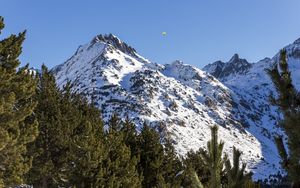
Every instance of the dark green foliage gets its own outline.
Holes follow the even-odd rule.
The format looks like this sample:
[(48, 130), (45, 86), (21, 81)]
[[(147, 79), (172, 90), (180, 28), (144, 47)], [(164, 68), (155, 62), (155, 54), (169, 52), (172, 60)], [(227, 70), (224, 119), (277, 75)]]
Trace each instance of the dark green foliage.
[(190, 169), (189, 171), (188, 169), (188, 173), (191, 178), (191, 182), (192, 182), (190, 187), (193, 188), (204, 188), (203, 184), (201, 182), (199, 177), (196, 172), (196, 171), (191, 168)]
[(38, 103), (35, 113), (39, 122), (39, 129), (40, 133), (35, 142), (31, 145), (30, 149), (31, 153), (34, 157), (33, 166), (28, 175), (28, 182), (38, 187), (54, 187), (63, 186), (90, 187), (103, 183), (103, 161), (106, 157), (105, 149), (103, 139), (104, 135), (103, 130), (103, 124), (101, 119), (99, 110), (92, 106), (83, 98), (79, 95), (72, 93), (70, 84), (67, 84), (61, 92), (56, 85), (54, 76), (43, 65), (36, 96)]
[[(137, 168), (138, 158), (131, 155), (130, 147), (126, 145), (124, 140), (125, 134), (121, 131), (123, 122), (115, 115), (113, 115), (109, 123), (109, 126), (106, 138), (106, 147), (108, 155), (107, 159), (105, 161), (104, 166), (104, 176), (105, 182), (101, 186), (112, 188), (122, 187), (126, 187), (131, 188), (140, 187), (141, 185), (140, 177)], [(128, 143), (130, 140), (127, 136)], [(129, 133), (129, 131), (127, 135), (131, 133)]]
[(234, 147), (233, 148), (233, 165), (231, 165), (230, 160), (226, 160), (225, 164), (226, 170), (226, 175), (228, 183), (227, 187), (230, 188), (239, 188), (244, 187), (247, 181), (251, 180), (251, 174), (248, 174), (245, 172), (246, 164), (242, 164), (241, 169), (240, 166), (240, 162), (241, 152)]
[(124, 142), (130, 149), (132, 158), (136, 158), (137, 161), (140, 162), (140, 153), (139, 140), (139, 136), (137, 131), (136, 128), (135, 124), (131, 122), (127, 119), (123, 122), (123, 125), (121, 129), (122, 134), (123, 132), (124, 138)]
[[(31, 167), (31, 157), (27, 155), (27, 145), (35, 139), (38, 133), (37, 128), (37, 123), (33, 114), (33, 111), (36, 106), (36, 103), (33, 98), (35, 92), (36, 80), (33, 75), (30, 74), (28, 70), (28, 66), (21, 68), (18, 71), (17, 69), (20, 64), (18, 58), (22, 50), (22, 44), (25, 38), (25, 32), (16, 35), (12, 35), (9, 37), (0, 41), (0, 187), (7, 187), (23, 183), (23, 176)], [(0, 33), (4, 27), (3, 18), (0, 16)]]
[(300, 149), (299, 145), (300, 141), (300, 95), (293, 85), (290, 72), (288, 68), (287, 57), (286, 50), (281, 50), (280, 55), (279, 70), (277, 66), (272, 69), (267, 70), (267, 72), (271, 78), (276, 89), (279, 95), (278, 98), (271, 97), (271, 101), (276, 105), (279, 106), (284, 115), (284, 120), (280, 124), (286, 134), (288, 138), (287, 145), (289, 153), (283, 144), (283, 140), (281, 136), (274, 138), (280, 155), (282, 159), (282, 165), (287, 171), (290, 179), (294, 187), (300, 187)]
[[(196, 152), (189, 152), (184, 162), (186, 168), (183, 174), (184, 178), (182, 185), (184, 187), (208, 187), (212, 188), (219, 187), (240, 188), (245, 187), (255, 187), (255, 184), (251, 180), (251, 174), (245, 173), (246, 164), (243, 164), (240, 168), (240, 160), (241, 152), (234, 147), (233, 154), (233, 164), (232, 166), (226, 155), (222, 157), (224, 142), (218, 142), (218, 128), (215, 126), (211, 128), (211, 140), (207, 144), (207, 150), (200, 149)], [(225, 165), (225, 171), (224, 168), (224, 163)]]
[(173, 188), (180, 187), (182, 181), (182, 177), (177, 175), (183, 170), (183, 166), (179, 158), (176, 154), (174, 147), (171, 142), (170, 138), (166, 138), (164, 144), (164, 158), (162, 166), (162, 170), (165, 183), (166, 183), (167, 187), (171, 187)]
[(139, 172), (143, 175), (144, 179), (143, 178), (142, 186), (146, 188), (161, 187), (165, 187), (167, 186), (163, 176), (164, 174), (163, 169), (164, 155), (164, 151), (163, 147), (160, 142), (160, 138), (158, 133), (153, 129), (148, 126), (149, 125), (144, 124), (140, 134), (140, 155)]
[(221, 141), (219, 144), (218, 139), (218, 127), (214, 125), (211, 129), (211, 139), (207, 144), (207, 151), (201, 151), (201, 156), (205, 164), (208, 168), (210, 173), (209, 187), (213, 188), (217, 188), (221, 187), (221, 173), (223, 169), (224, 161), (222, 158), (222, 154), (224, 145), (224, 142)]
[(31, 147), (31, 155), (35, 156), (33, 163), (33, 167), (30, 171), (28, 178), (29, 182), (36, 186), (51, 187), (59, 185), (61, 179), (64, 175), (63, 170), (64, 172), (67, 164), (65, 161), (68, 148), (66, 143), (70, 136), (69, 132), (65, 132), (64, 128), (67, 128), (71, 122), (66, 125), (62, 123), (64, 117), (62, 115), (62, 110), (60, 105), (62, 98), (62, 96), (58, 89), (56, 85), (54, 76), (50, 74), (47, 68), (43, 65), (39, 84), (37, 90), (37, 97), (38, 105), (36, 109), (35, 108), (35, 113), (39, 122), (39, 131), (40, 133), (36, 140)]
[(198, 178), (201, 182), (203, 185), (207, 185), (209, 181), (210, 176), (210, 172), (201, 156), (201, 154), (203, 151), (204, 150), (200, 148), (197, 152), (191, 151), (187, 153), (186, 158), (184, 161), (185, 169), (183, 174), (184, 178), (182, 185), (185, 187), (189, 187), (194, 185), (192, 184), (195, 184), (194, 179), (195, 181), (193, 173), (195, 172), (197, 174)]
[(76, 128), (72, 131), (70, 143), (70, 150), (68, 154), (68, 169), (70, 178), (69, 179), (70, 185), (77, 187), (96, 187), (104, 183), (103, 175), (104, 177), (104, 171), (103, 169), (104, 161), (107, 157), (107, 153), (105, 148), (104, 139), (103, 127), (103, 123), (100, 117), (100, 111), (96, 107), (89, 105), (85, 99), (78, 95), (75, 95), (72, 101), (74, 105), (73, 108), (78, 112), (73, 115), (78, 115), (77, 120), (78, 120)]

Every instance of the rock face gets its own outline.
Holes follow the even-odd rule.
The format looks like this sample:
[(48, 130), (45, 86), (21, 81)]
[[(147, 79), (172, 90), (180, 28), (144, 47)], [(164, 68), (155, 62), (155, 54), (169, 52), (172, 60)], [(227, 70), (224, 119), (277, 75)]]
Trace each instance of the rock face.
[(247, 60), (239, 58), (238, 54), (234, 54), (234, 56), (228, 61), (230, 62), (225, 63), (221, 61), (217, 61), (211, 64), (206, 65), (203, 69), (204, 71), (208, 72), (218, 79), (221, 80), (225, 79), (230, 75), (235, 75), (246, 74), (251, 67), (252, 67), (252, 64), (248, 63)]
[[(113, 113), (117, 113), (123, 118), (127, 117), (136, 123), (138, 130), (145, 121), (160, 130), (161, 137), (168, 137), (172, 139), (176, 150), (180, 156), (192, 149), (196, 150), (200, 147), (205, 147), (207, 142), (210, 138), (210, 127), (218, 124), (220, 137), (225, 143), (225, 151), (231, 155), (233, 145), (243, 152), (242, 160), (247, 163), (248, 170), (253, 171), (255, 179), (262, 179), (282, 171), (279, 163), (280, 159), (273, 141), (273, 135), (282, 133), (277, 124), (281, 116), (277, 108), (269, 104), (268, 97), (271, 92), (275, 92), (273, 85), (263, 69), (273, 67), (278, 58), (278, 54), (271, 59), (267, 58), (256, 63), (251, 64), (235, 55), (226, 63), (219, 61), (205, 66), (204, 71), (180, 61), (175, 61), (170, 64), (162, 65), (151, 62), (141, 56), (131, 47), (113, 35), (97, 35), (91, 42), (79, 47), (75, 54), (63, 64), (57, 66), (52, 69), (57, 79), (57, 83), (61, 87), (68, 81), (73, 82), (75, 91), (85, 94), (87, 98), (101, 109), (104, 119), (107, 120)], [(298, 87), (300, 64), (299, 51), (300, 47), (299, 42), (287, 46), (292, 74), (296, 78), (295, 83)]]

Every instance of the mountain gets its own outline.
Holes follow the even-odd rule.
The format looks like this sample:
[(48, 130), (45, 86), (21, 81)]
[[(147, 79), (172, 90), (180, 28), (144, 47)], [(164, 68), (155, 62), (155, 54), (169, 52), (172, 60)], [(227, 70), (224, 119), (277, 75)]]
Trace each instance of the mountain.
[(211, 64), (206, 65), (203, 69), (204, 71), (208, 72), (212, 75), (220, 80), (222, 80), (226, 78), (230, 75), (234, 76), (235, 75), (246, 74), (248, 71), (252, 66), (251, 62), (250, 64), (246, 59), (240, 59), (238, 54), (234, 54), (234, 56), (226, 63), (225, 63), (221, 61), (217, 61)]
[[(278, 57), (278, 53), (273, 59), (265, 59), (255, 63), (249, 63), (244, 59), (240, 59), (237, 54), (232, 57), (230, 61), (226, 63), (219, 61), (205, 67), (204, 71), (177, 60), (170, 64), (162, 65), (150, 61), (139, 55), (136, 50), (113, 35), (99, 35), (86, 44), (79, 47), (73, 56), (64, 63), (51, 69), (57, 78), (57, 83), (61, 87), (69, 81), (74, 84), (74, 90), (83, 94), (93, 103), (101, 109), (104, 120), (108, 120), (111, 115), (116, 113), (123, 118), (128, 118), (135, 122), (139, 130), (144, 121), (157, 128), (162, 137), (168, 137), (172, 140), (178, 155), (184, 155), (190, 150), (196, 150), (200, 147), (205, 147), (207, 142), (210, 138), (210, 127), (215, 124), (219, 126), (220, 138), (225, 141), (225, 151), (231, 155), (233, 145), (243, 152), (242, 160), (247, 163), (247, 168), (254, 173), (254, 179), (262, 179), (278, 173), (282, 173), (279, 163), (280, 159), (273, 141), (273, 135), (282, 133), (277, 123), (281, 116), (277, 108), (269, 104), (268, 97), (271, 92), (275, 92), (271, 82), (263, 69), (273, 67)], [(292, 62), (292, 75), (299, 73), (300, 48), (299, 41), (287, 46), (289, 56), (289, 62)]]

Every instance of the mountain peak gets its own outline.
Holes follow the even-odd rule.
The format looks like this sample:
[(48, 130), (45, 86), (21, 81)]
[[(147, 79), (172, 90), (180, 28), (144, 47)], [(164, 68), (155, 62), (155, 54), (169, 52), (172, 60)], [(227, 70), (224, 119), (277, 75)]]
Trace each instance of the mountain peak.
[(175, 66), (178, 65), (183, 65), (183, 61), (179, 60), (176, 60), (171, 63), (171, 64)]
[(239, 56), (236, 52), (232, 57), (229, 62), (236, 62), (240, 60)]
[(104, 43), (108, 44), (125, 53), (134, 57), (136, 57), (136, 53), (137, 53), (135, 49), (119, 39), (118, 37), (110, 33), (111, 34), (100, 35), (102, 34), (95, 36), (91, 43), (103, 42)]
[(231, 59), (227, 62), (225, 63), (221, 61), (217, 61), (211, 64), (207, 65), (203, 68), (203, 70), (211, 74), (217, 78), (222, 80), (227, 77), (231, 75), (240, 74), (244, 74), (250, 69), (252, 65), (245, 59), (241, 59), (238, 54), (234, 54)]

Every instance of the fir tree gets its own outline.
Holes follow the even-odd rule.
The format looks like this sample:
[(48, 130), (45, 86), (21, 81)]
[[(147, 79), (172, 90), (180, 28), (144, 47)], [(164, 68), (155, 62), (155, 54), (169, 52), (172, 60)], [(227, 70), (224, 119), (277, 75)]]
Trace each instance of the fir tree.
[[(33, 114), (36, 103), (33, 98), (35, 92), (36, 80), (33, 75), (29, 74), (28, 70), (28, 66), (21, 68), (18, 71), (17, 69), (20, 64), (18, 58), (22, 50), (22, 44), (25, 38), (25, 31), (17, 35), (12, 35), (9, 37), (0, 41), (0, 187), (8, 187), (23, 183), (24, 174), (31, 168), (31, 157), (27, 153), (27, 145), (35, 139), (38, 133), (37, 128), (37, 123)], [(3, 18), (0, 16), (0, 35), (4, 25)]]
[(282, 164), (283, 168), (285, 168), (292, 183), (293, 187), (300, 187), (300, 146), (299, 148), (300, 139), (300, 93), (296, 90), (292, 82), (291, 74), (288, 68), (287, 57), (286, 50), (281, 50), (280, 55), (279, 69), (276, 65), (273, 69), (268, 69), (267, 72), (271, 78), (274, 85), (279, 95), (278, 98), (271, 97), (271, 102), (276, 105), (280, 108), (284, 115), (284, 120), (280, 124), (286, 134), (288, 139), (287, 144), (287, 149), (285, 148), (282, 136), (275, 137), (275, 140), (279, 153), (282, 159)]

